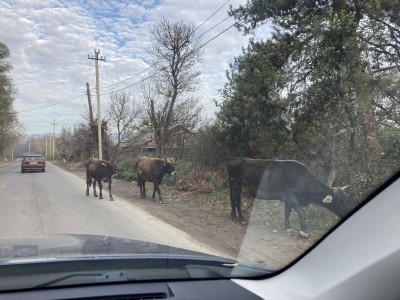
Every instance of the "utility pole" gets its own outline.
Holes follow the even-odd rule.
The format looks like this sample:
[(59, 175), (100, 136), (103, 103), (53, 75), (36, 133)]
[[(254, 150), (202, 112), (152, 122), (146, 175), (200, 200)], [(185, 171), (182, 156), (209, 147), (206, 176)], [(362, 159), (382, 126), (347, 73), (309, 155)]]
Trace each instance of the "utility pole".
[(98, 116), (97, 120), (98, 124), (98, 145), (99, 159), (102, 159), (102, 138), (101, 134), (102, 130), (101, 131), (102, 125), (101, 117), (100, 102), (99, 79), (98, 62), (100, 60), (106, 61), (106, 57), (100, 57), (99, 59), (99, 55), (100, 51), (95, 49), (94, 52), (95, 52), (95, 56), (90, 57), (88, 54), (88, 59), (94, 59), (95, 61), (96, 75), (96, 85), (97, 105), (97, 110)]
[(58, 125), (54, 122), (56, 121), (54, 119), (52, 124), (51, 124), (53, 127), (53, 141), (52, 145), (53, 143), (52, 148), (52, 157), (54, 160), (55, 156), (55, 126)]
[(88, 102), (90, 118), (90, 127), (92, 128), (94, 122), (93, 117), (92, 106), (90, 92), (89, 84), (90, 83), (86, 82), (86, 86), (87, 92)]

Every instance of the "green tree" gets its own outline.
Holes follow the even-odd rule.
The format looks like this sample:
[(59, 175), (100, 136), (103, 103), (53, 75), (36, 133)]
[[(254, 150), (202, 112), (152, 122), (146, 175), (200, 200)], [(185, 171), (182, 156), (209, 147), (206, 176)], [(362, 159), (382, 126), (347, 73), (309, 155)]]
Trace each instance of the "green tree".
[[(233, 148), (242, 142), (244, 148), (237, 148), (240, 154), (271, 158), (277, 157), (298, 159), (309, 164), (317, 161), (329, 183), (335, 180), (339, 184), (352, 183), (365, 193), (365, 186), (372, 187), (381, 174), (386, 174), (400, 166), (388, 167), (381, 154), (383, 137), (387, 136), (389, 126), (399, 128), (398, 68), (400, 32), (397, 19), (399, 6), (387, 1), (345, 1), (341, 0), (325, 1), (256, 1), (229, 10), (239, 22), (237, 28), (247, 34), (263, 24), (274, 24), (274, 31), (268, 39), (258, 42), (250, 41), (249, 47), (235, 61), (228, 72), (228, 81), (223, 90), (223, 100), (218, 117), (229, 133), (228, 140)], [(370, 179), (362, 186), (358, 184), (361, 177)], [(246, 145), (256, 145), (255, 150)]]
[(7, 60), (10, 55), (8, 47), (4, 44), (0, 42), (0, 113), (0, 157), (4, 157), (6, 152), (18, 139), (21, 133), (22, 128), (18, 120), (17, 115), (13, 107), (14, 96), (16, 92), (16, 90), (12, 80), (9, 74), (12, 68), (11, 64)]

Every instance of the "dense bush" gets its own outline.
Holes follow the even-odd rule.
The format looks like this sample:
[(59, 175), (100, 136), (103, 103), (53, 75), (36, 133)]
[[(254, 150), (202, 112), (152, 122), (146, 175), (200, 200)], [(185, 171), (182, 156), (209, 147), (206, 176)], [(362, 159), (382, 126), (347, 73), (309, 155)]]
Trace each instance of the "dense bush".
[(129, 157), (122, 160), (122, 161), (118, 163), (117, 174), (117, 178), (129, 181), (136, 181), (137, 179), (137, 174), (136, 167), (137, 159), (133, 157)]

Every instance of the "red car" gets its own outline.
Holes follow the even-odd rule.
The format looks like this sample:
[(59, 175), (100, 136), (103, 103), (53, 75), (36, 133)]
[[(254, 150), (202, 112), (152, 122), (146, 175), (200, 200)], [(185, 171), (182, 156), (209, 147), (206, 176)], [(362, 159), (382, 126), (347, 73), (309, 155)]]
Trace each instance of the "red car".
[(27, 171), (40, 171), (45, 172), (45, 161), (41, 155), (27, 155), (22, 159), (21, 166), (21, 173), (23, 173)]

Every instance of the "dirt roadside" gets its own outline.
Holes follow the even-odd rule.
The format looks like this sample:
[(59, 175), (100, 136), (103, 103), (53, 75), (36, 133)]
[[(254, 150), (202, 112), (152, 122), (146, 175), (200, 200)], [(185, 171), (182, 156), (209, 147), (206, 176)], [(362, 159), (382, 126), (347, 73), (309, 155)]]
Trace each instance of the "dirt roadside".
[[(152, 183), (148, 183), (147, 198), (143, 199), (139, 198), (139, 189), (135, 182), (128, 182), (114, 178), (112, 189), (114, 195), (143, 209), (157, 218), (187, 233), (200, 242), (209, 246), (228, 257), (276, 268), (282, 267), (291, 261), (307, 249), (313, 243), (312, 239), (299, 238), (296, 232), (287, 233), (282, 230), (282, 224), (275, 224), (264, 215), (265, 207), (269, 201), (254, 202), (252, 212), (246, 212), (249, 217), (249, 224), (241, 224), (237, 221), (231, 220), (230, 215), (230, 207), (220, 201), (212, 200), (205, 194), (178, 191), (172, 187), (162, 186), (161, 189), (165, 205), (151, 199)], [(85, 179), (85, 173), (82, 167), (75, 164), (67, 164), (60, 161), (51, 161), (56, 165)]]

